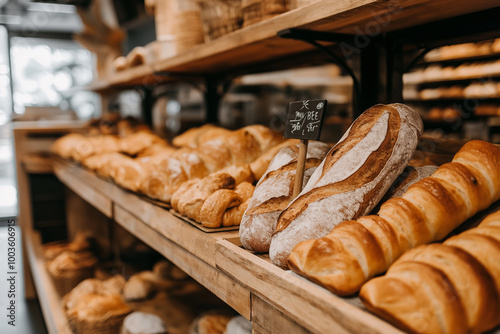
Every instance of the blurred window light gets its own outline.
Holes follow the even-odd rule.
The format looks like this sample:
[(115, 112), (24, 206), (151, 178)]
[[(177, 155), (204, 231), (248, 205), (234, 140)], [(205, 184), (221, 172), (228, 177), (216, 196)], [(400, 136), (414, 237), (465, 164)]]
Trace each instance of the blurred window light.
[(17, 189), (12, 185), (0, 185), (0, 207), (7, 207), (16, 206), (17, 204)]
[(80, 118), (85, 119), (98, 116), (100, 105), (98, 97), (95, 93), (85, 94), (83, 98), (75, 99), (71, 98), (92, 81), (93, 60), (89, 51), (84, 49), (71, 40), (55, 40), (36, 38), (13, 37), (11, 40), (12, 70), (14, 113), (23, 114), (26, 106), (45, 107), (58, 107), (65, 110), (67, 109), (74, 110)]

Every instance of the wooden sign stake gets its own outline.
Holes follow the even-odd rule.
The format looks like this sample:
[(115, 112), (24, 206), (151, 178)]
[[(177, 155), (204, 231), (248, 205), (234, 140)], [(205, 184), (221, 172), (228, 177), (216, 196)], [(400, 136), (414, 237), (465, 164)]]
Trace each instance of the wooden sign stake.
[(300, 139), (299, 147), (299, 151), (297, 163), (295, 181), (293, 190), (292, 199), (295, 199), (302, 190), (303, 180), (305, 168), (306, 154), (307, 156), (308, 140), (306, 139)]
[(326, 100), (305, 100), (299, 101), (291, 102), (288, 110), (284, 136), (286, 138), (291, 138), (300, 139), (299, 149), (293, 193), (292, 194), (292, 199), (294, 199), (298, 196), (302, 189), (303, 179), (304, 175), (308, 144), (308, 140), (319, 140), (327, 102)]

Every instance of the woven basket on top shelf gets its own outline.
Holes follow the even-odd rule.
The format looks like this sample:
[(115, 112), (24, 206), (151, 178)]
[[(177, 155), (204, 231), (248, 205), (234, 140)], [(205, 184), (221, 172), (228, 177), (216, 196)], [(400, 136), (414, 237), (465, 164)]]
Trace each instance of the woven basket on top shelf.
[(205, 41), (209, 41), (239, 29), (242, 27), (242, 21), (241, 0), (202, 0), (200, 3), (202, 20), (205, 37)]
[(290, 0), (243, 0), (241, 1), (243, 20), (243, 26), (245, 27), (259, 22), (270, 18), (285, 12), (289, 9), (289, 4)]

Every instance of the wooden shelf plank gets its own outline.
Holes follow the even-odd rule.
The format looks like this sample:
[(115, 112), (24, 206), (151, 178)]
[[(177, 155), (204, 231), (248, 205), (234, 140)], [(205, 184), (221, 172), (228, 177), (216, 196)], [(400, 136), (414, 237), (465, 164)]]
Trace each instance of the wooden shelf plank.
[(290, 28), (300, 28), (321, 31), (345, 33), (368, 38), (374, 34), (393, 31), (492, 8), (498, 7), (498, 1), (494, 0), (473, 1), (465, 0), (445, 0), (433, 1), (411, 0), (346, 0), (332, 1), (324, 0), (282, 14), (223, 36), (215, 40), (199, 45), (167, 59), (160, 59), (152, 65), (143, 65), (117, 73), (106, 84), (102, 81), (92, 84), (91, 88), (102, 90), (115, 86), (150, 84), (172, 79), (152, 76), (154, 72), (160, 71), (196, 74), (211, 74), (227, 72), (305, 52), (312, 49), (310, 45), (301, 41), (280, 38), (276, 35), (278, 31)]
[[(168, 239), (163, 235), (154, 229), (135, 217), (124, 209), (117, 205), (114, 210), (116, 222), (159, 252), (193, 278), (203, 285), (244, 317), (250, 319), (251, 314), (250, 291), (234, 280), (229, 276), (217, 269)], [(204, 242), (211, 242), (208, 239)], [(215, 239), (211, 241), (215, 244)]]
[(25, 243), (27, 251), (27, 256), (38, 295), (38, 299), (40, 303), (46, 326), (49, 334), (55, 334), (60, 333), (71, 334), (72, 332), (67, 322), (67, 319), (62, 308), (61, 300), (55, 288), (52, 280), (45, 268), (45, 262), (42, 256), (40, 236), (37, 232), (31, 231), (26, 231)]
[(297, 276), (289, 271), (285, 271), (243, 249), (227, 240), (218, 241), (217, 266), (236, 280), (244, 283), (257, 295), (272, 306), (310, 331), (317, 333), (358, 333), (362, 332), (385, 334), (402, 332), (373, 315), (353, 305), (357, 300), (338, 297), (322, 288), (308, 281)]
[(65, 166), (61, 164), (55, 163), (53, 167), (54, 172), (61, 182), (62, 182), (70, 189), (77, 194), (83, 199), (96, 208), (109, 218), (112, 218), (112, 202), (108, 197), (98, 190), (89, 185), (86, 181), (75, 177), (73, 173), (78, 167), (74, 166)]
[(21, 162), (24, 168), (27, 173), (36, 174), (41, 174), (52, 173), (52, 159), (50, 156), (38, 154), (26, 154), (21, 158)]

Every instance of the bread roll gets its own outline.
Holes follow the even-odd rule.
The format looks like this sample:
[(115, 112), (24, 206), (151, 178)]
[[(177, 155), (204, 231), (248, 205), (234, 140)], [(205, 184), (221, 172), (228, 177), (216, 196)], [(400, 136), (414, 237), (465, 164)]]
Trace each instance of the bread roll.
[(119, 147), (120, 145), (120, 151), (125, 153), (129, 155), (135, 155), (155, 144), (160, 143), (166, 143), (163, 139), (156, 135), (150, 132), (144, 131), (134, 133), (120, 139)]
[[(298, 155), (298, 145), (291, 145), (281, 149), (273, 159), (264, 175), (257, 184), (256, 189), (245, 214), (242, 219), (240, 227), (240, 239), (243, 246), (247, 249), (258, 252), (268, 252), (271, 241), (271, 237), (275, 230), (278, 217), (281, 212), (291, 201), (295, 179), (296, 168)], [(319, 142), (309, 142), (303, 184), (305, 186), (314, 171), (324, 158), (329, 149), (329, 145)]]
[(198, 138), (204, 133), (210, 130), (217, 128), (216, 126), (209, 124), (202, 125), (204, 126), (189, 129), (181, 134), (175, 137), (172, 141), (173, 145), (179, 147), (183, 147), (188, 146), (186, 147), (194, 148), (198, 147), (199, 143)]
[(423, 129), (422, 121), (417, 112), (403, 104), (391, 104), (389, 105), (377, 105), (367, 110), (354, 122), (341, 139), (328, 153), (325, 159), (312, 175), (307, 185), (302, 191), (279, 216), (276, 231), (272, 238), (269, 254), (273, 263), (283, 268), (287, 268), (287, 259), (294, 246), (302, 241), (324, 236), (330, 232), (332, 228), (343, 221), (356, 218), (369, 213), (379, 201), (397, 177), (407, 165), (416, 148), (419, 136)]
[(185, 147), (166, 159), (159, 167), (157, 171), (153, 171), (147, 181), (146, 194), (150, 196), (167, 202), (171, 200), (174, 193), (184, 182), (196, 178), (203, 178), (211, 174), (233, 166), (237, 166), (223, 171), (235, 177), (238, 182), (253, 181), (253, 177), (250, 167), (246, 165), (253, 161), (265, 152), (282, 141), (272, 130), (260, 125), (251, 125), (235, 131), (231, 131), (219, 128), (209, 129), (205, 131), (197, 137), (198, 146), (194, 149)]
[(465, 144), (455, 156), (452, 162), (441, 166), (431, 176), (420, 181), (411, 186), (402, 197), (393, 198), (383, 204), (377, 216), (364, 216), (355, 221), (347, 221), (337, 226), (325, 237), (302, 242), (296, 246), (289, 258), (289, 265), (292, 270), (321, 284), (331, 291), (341, 295), (347, 295), (357, 292), (363, 283), (378, 274), (382, 273), (407, 250), (416, 246), (443, 239), (460, 224), (479, 211), (485, 209), (500, 198), (500, 174), (498, 170), (500, 163), (500, 148), (490, 143), (474, 140)]
[[(250, 198), (251, 198), (255, 187), (249, 182), (244, 182), (237, 185), (234, 190), (230, 189), (221, 189), (216, 191), (205, 200), (201, 208), (200, 215), (201, 222), (204, 227), (215, 228), (223, 226), (231, 226), (240, 224), (242, 214), (247, 206), (239, 207), (244, 203)], [(226, 215), (227, 212), (234, 208), (237, 211), (232, 211)]]
[(175, 199), (172, 200), (172, 206), (176, 211), (197, 221), (201, 221), (200, 212), (204, 203), (212, 194), (221, 189), (234, 189), (235, 185), (235, 180), (229, 175), (225, 173), (214, 173), (207, 177), (196, 182), (193, 182), (188, 188), (181, 187), (174, 195)]
[(415, 333), (480, 333), (491, 329), (500, 324), (500, 261), (500, 210), (488, 217), (476, 228), (471, 229), (440, 244), (433, 244), (426, 246), (420, 246), (407, 252), (391, 266), (386, 275), (372, 280), (361, 288), (360, 298), (368, 309), (393, 323), (404, 330)]

